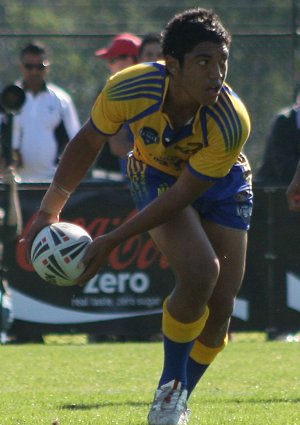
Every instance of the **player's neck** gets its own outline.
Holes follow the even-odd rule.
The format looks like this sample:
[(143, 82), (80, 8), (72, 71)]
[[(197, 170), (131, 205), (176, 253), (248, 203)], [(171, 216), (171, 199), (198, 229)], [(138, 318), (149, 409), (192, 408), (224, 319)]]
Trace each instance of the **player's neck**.
[(193, 118), (200, 106), (198, 103), (192, 102), (182, 93), (174, 87), (169, 87), (164, 103), (163, 108), (163, 113), (167, 114), (174, 129), (181, 128), (192, 118)]

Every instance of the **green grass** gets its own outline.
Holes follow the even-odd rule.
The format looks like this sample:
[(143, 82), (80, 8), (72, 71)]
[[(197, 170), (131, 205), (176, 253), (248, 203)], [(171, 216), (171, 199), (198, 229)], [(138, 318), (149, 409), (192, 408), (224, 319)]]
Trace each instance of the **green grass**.
[[(0, 347), (0, 425), (51, 425), (57, 418), (60, 425), (147, 425), (146, 416), (161, 369), (162, 359), (162, 343), (109, 343), (87, 344), (84, 336), (66, 337), (48, 337), (45, 344), (5, 345)], [(190, 425), (217, 425), (232, 424), (255, 425), (300, 425), (300, 343), (268, 342), (261, 336), (256, 337), (234, 336), (234, 340), (208, 370), (202, 381), (193, 394), (190, 403), (192, 413)]]

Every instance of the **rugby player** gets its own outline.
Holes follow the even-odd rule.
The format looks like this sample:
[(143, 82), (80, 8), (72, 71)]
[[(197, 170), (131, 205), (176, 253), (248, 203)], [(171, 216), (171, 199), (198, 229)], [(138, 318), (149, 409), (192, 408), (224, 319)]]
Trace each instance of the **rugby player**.
[(164, 363), (148, 418), (149, 425), (186, 425), (189, 420), (188, 399), (193, 389), (209, 366), (226, 345), (228, 328), (236, 296), (240, 288), (244, 273), (248, 231), (252, 207), (251, 170), (242, 149), (250, 133), (250, 119), (245, 106), (234, 90), (226, 82), (231, 37), (216, 14), (210, 10), (196, 8), (177, 15), (168, 23), (162, 35), (162, 49), (164, 61), (136, 65), (125, 69), (110, 78), (93, 106), (90, 119), (68, 145), (61, 160), (54, 178), (45, 196), (26, 240), (29, 247), (35, 234), (47, 224), (58, 221), (61, 210), (110, 136), (115, 134), (126, 123), (134, 137), (134, 147), (128, 162), (128, 172), (133, 198), (139, 211), (136, 215), (112, 231), (94, 239), (86, 255), (82, 266), (84, 270), (77, 283), (83, 285), (105, 265), (112, 250), (127, 239), (147, 231), (173, 268), (175, 276), (174, 288), (163, 304), (162, 326), (164, 350)]

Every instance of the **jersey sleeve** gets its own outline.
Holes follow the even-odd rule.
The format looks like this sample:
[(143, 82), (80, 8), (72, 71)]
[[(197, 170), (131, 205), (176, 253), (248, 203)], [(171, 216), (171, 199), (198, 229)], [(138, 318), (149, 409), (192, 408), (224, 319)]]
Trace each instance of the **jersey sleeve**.
[(131, 122), (152, 112), (159, 107), (164, 89), (164, 75), (165, 69), (164, 65), (138, 64), (127, 68), (117, 73), (110, 78), (96, 100), (91, 113), (91, 120), (96, 129), (102, 133), (110, 136), (114, 134), (127, 122)]
[(113, 135), (117, 133), (122, 124), (123, 120), (119, 115), (116, 110), (113, 110), (112, 105), (108, 102), (106, 88), (105, 86), (104, 88), (98, 96), (93, 106), (91, 113), (91, 120), (95, 128), (100, 132), (109, 136)]
[(226, 88), (215, 105), (203, 107), (200, 112), (200, 118), (202, 139), (203, 148), (190, 157), (188, 164), (190, 171), (194, 174), (204, 179), (213, 180), (221, 178), (227, 175), (237, 160), (249, 136), (251, 124), (248, 113), (244, 105), (238, 97), (227, 87)]
[(118, 97), (116, 100), (114, 94), (122, 83), (124, 77), (123, 73), (119, 73), (109, 79), (97, 98), (91, 112), (91, 120), (96, 129), (102, 133), (110, 136), (116, 134), (129, 117), (129, 113), (127, 103)]

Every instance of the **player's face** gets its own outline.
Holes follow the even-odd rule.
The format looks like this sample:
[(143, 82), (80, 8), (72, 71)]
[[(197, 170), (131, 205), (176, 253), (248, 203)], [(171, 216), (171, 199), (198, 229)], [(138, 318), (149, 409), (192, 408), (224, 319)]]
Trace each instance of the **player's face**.
[(211, 42), (201, 42), (189, 53), (185, 55), (183, 65), (175, 75), (175, 77), (184, 94), (193, 101), (201, 105), (210, 105), (216, 102), (220, 93), (222, 86), (227, 74), (229, 50), (225, 44), (218, 44)]

